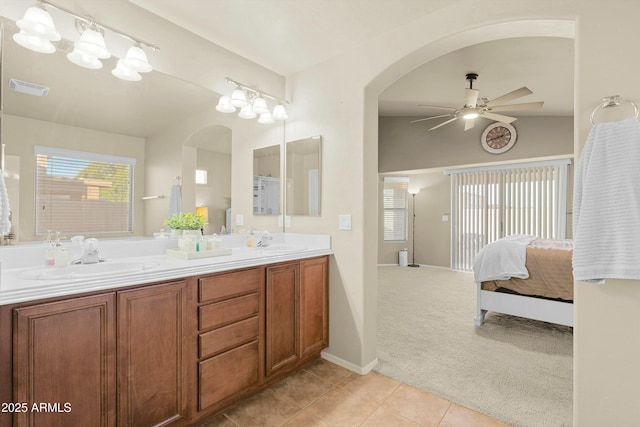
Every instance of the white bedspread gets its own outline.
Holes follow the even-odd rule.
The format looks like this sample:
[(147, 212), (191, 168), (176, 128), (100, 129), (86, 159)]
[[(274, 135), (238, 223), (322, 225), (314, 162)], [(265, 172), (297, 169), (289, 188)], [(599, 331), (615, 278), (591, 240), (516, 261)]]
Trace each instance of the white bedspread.
[(473, 272), (474, 270), (474, 279), (477, 283), (490, 280), (506, 280), (512, 277), (523, 278), (528, 278), (529, 274), (526, 268), (526, 248), (535, 238), (534, 236), (522, 235), (512, 235), (493, 242), (481, 249), (474, 259)]
[(598, 123), (592, 128), (576, 167), (573, 214), (573, 238), (574, 242), (573, 271), (576, 280), (600, 283), (607, 278), (640, 279), (640, 228), (639, 224), (640, 212), (640, 123), (633, 117), (622, 121)]

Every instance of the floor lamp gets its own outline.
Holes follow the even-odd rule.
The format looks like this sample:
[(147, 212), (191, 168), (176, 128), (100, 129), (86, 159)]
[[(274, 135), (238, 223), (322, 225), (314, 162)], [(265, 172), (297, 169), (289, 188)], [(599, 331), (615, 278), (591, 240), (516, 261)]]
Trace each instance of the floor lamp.
[(415, 197), (419, 192), (421, 188), (411, 188), (407, 190), (412, 196), (412, 212), (413, 216), (412, 237), (412, 246), (413, 244), (412, 253), (412, 263), (407, 265), (409, 267), (418, 267), (420, 265), (415, 263), (415, 220), (416, 216), (415, 212)]

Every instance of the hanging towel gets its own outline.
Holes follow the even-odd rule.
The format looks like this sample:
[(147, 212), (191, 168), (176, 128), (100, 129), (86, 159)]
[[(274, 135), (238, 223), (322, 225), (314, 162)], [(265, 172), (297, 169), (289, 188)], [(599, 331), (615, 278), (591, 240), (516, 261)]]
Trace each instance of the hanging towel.
[(573, 273), (576, 280), (598, 283), (603, 283), (605, 278), (640, 279), (640, 123), (633, 117), (621, 121), (599, 123), (593, 126), (576, 166), (573, 207)]
[(5, 235), (10, 233), (11, 229), (10, 214), (11, 214), (8, 196), (4, 175), (4, 171), (0, 170), (0, 234)]
[(175, 214), (180, 213), (182, 209), (181, 206), (181, 187), (178, 183), (174, 183), (171, 188), (169, 206), (168, 216), (170, 217)]

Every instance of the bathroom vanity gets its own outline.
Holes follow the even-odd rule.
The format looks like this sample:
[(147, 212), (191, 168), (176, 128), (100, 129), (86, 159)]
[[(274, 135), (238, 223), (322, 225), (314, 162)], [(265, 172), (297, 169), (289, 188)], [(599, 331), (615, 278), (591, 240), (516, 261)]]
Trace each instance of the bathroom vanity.
[[(303, 248), (298, 250), (260, 250), (250, 251), (238, 246), (231, 255), (203, 260), (177, 260), (155, 255), (140, 261), (157, 263), (157, 267), (141, 272), (116, 274), (109, 278), (94, 276), (85, 278), (50, 280), (50, 295), (42, 297), (40, 279), (24, 280), (22, 292), (0, 291), (3, 303), (0, 309), (0, 426), (42, 425), (47, 426), (128, 426), (189, 425), (196, 424), (271, 384), (320, 354), (328, 344), (328, 263), (331, 252), (328, 244), (280, 244), (279, 248)], [(5, 271), (4, 258), (1, 288), (18, 287), (20, 280)], [(34, 287), (35, 299), (27, 299), (25, 290)]]

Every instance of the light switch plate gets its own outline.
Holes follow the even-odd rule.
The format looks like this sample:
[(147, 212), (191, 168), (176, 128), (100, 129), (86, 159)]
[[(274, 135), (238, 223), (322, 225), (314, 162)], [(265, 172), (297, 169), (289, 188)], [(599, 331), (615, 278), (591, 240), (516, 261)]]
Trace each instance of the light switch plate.
[(351, 230), (352, 228), (352, 219), (351, 214), (340, 214), (339, 217), (339, 229), (342, 230)]
[(239, 226), (244, 225), (244, 218), (243, 214), (236, 214), (236, 219), (235, 224)]
[(449, 219), (449, 215), (447, 214), (443, 214), (442, 216), (442, 220), (443, 222), (447, 222)]

